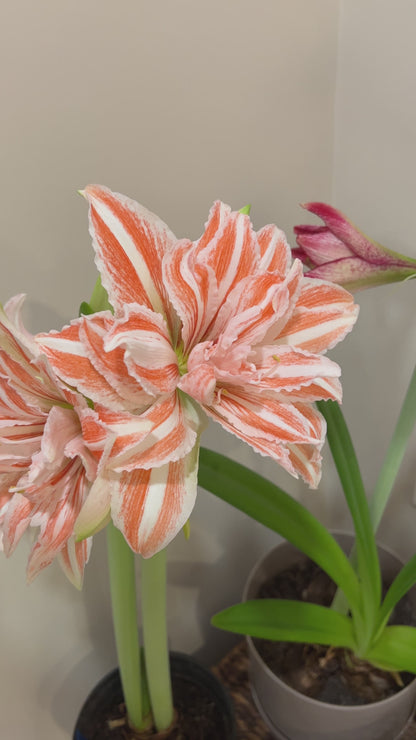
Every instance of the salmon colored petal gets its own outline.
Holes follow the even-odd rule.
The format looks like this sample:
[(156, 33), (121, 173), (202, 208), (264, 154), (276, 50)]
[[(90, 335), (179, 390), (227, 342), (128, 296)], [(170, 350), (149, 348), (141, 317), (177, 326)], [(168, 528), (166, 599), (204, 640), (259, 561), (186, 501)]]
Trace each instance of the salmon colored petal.
[(121, 474), (114, 485), (112, 513), (114, 523), (123, 533), (130, 547), (136, 552), (147, 558), (166, 547), (188, 520), (194, 506), (197, 490), (197, 476), (199, 443), (182, 459), (151, 470), (138, 469)]
[[(171, 341), (166, 323), (162, 316), (153, 312), (146, 308), (134, 305), (125, 307), (122, 314), (114, 322), (105, 339), (104, 348), (106, 352), (123, 351), (123, 362), (129, 374), (129, 381), (132, 386), (132, 378), (140, 383), (147, 393), (156, 396), (174, 392), (180, 377), (177, 357), (172, 347)], [(152, 400), (148, 396), (147, 405)]]
[(228, 209), (221, 204), (215, 204), (206, 228), (210, 238), (203, 236), (195, 246), (195, 259), (202, 262), (213, 271), (218, 288), (218, 304), (221, 305), (233, 288), (244, 278), (257, 272), (259, 265), (260, 250), (248, 216), (235, 212), (230, 213)]
[(274, 225), (267, 225), (257, 232), (257, 239), (260, 249), (260, 260), (259, 269), (262, 271), (277, 272), (283, 276), (285, 276), (290, 268), (292, 260), (290, 248), (285, 235), (283, 231)]
[[(312, 399), (310, 390), (311, 386), (317, 388), (318, 382), (340, 378), (341, 369), (336, 363), (324, 356), (307, 352), (296, 347), (281, 345), (277, 347), (273, 345), (254, 349), (250, 357), (251, 361), (256, 365), (256, 372), (252, 382), (257, 388), (273, 391), (280, 394), (284, 392), (290, 393), (298, 391), (297, 396), (300, 400), (303, 396), (310, 401), (319, 400), (321, 396)], [(336, 389), (341, 390), (339, 384), (331, 386), (332, 392)], [(335, 399), (341, 401), (339, 396)]]
[(216, 383), (215, 367), (206, 363), (198, 365), (183, 376), (178, 384), (178, 388), (191, 397), (198, 403), (202, 405), (209, 405), (213, 402)]
[(163, 272), (170, 299), (182, 323), (181, 336), (184, 354), (188, 353), (191, 347), (201, 340), (204, 336), (218, 307), (218, 291), (214, 271), (204, 260), (204, 252), (200, 253), (192, 243), (184, 240), (175, 249), (165, 256), (163, 264)]
[(64, 572), (68, 579), (76, 588), (81, 589), (83, 580), (84, 568), (89, 559), (92, 543), (91, 538), (76, 543), (74, 537), (71, 537), (63, 547), (58, 556), (58, 560)]
[(49, 565), (65, 546), (69, 538), (73, 536), (74, 523), (80, 511), (90, 483), (86, 480), (85, 472), (76, 460), (72, 464), (72, 472), (64, 477), (55, 492), (55, 496), (49, 495), (45, 502), (46, 506), (43, 512), (38, 505), (38, 511), (32, 519), (32, 526), (40, 525), (40, 533), (28, 559), (27, 578), (29, 583), (37, 576), (42, 569)]
[[(85, 319), (81, 318), (73, 321), (70, 325), (65, 327), (60, 331), (52, 331), (48, 334), (37, 335), (36, 339), (41, 349), (46, 355), (57, 376), (88, 398), (95, 402), (103, 403), (116, 410), (124, 408), (125, 404), (120, 398), (118, 394), (96, 368), (90, 360), (87, 349), (80, 337), (80, 330)], [(110, 311), (106, 316), (111, 317)]]
[[(117, 433), (108, 460), (108, 466), (119, 473), (124, 470), (130, 471), (137, 467), (145, 469), (161, 466), (185, 456), (194, 447), (201, 422), (199, 414), (191, 399), (176, 393), (167, 398), (156, 403), (139, 417), (127, 419), (117, 425), (111, 424), (110, 430)], [(152, 429), (146, 436), (140, 435), (136, 437), (135, 432), (135, 425), (141, 421), (153, 423)]]
[(254, 345), (264, 341), (268, 335), (276, 333), (281, 324), (286, 322), (287, 313), (291, 310), (303, 280), (303, 271), (299, 262), (292, 267), (286, 278), (282, 280), (274, 273), (264, 273), (242, 280), (238, 287), (231, 293), (226, 303), (219, 313), (214, 329), (215, 333), (219, 335), (218, 344), (218, 349), (230, 346), (236, 342), (242, 342)]
[(90, 229), (96, 254), (96, 262), (102, 278), (102, 283), (108, 293), (110, 301), (116, 311), (122, 310), (125, 303), (139, 303), (167, 316), (169, 312), (169, 305), (163, 281), (161, 264), (163, 255), (174, 247), (177, 241), (170, 229), (155, 215), (134, 201), (124, 196), (97, 185), (89, 185), (84, 192), (90, 204)]
[(125, 361), (125, 348), (117, 346), (111, 347), (107, 346), (107, 338), (117, 323), (113, 316), (109, 317), (101, 314), (96, 314), (84, 318), (80, 321), (79, 332), (79, 337), (84, 346), (86, 354), (92, 365), (100, 374), (112, 389), (117, 393), (118, 399), (113, 406), (118, 408), (136, 409), (148, 405), (152, 400), (139, 383), (133, 382)]
[(321, 477), (321, 466), (322, 458), (318, 447), (311, 445), (288, 445), (289, 457), (291, 463), (293, 467), (309, 486), (310, 488), (315, 489), (318, 487)]
[(334, 346), (345, 337), (355, 324), (358, 314), (358, 306), (354, 304), (352, 295), (338, 285), (318, 280), (305, 278), (302, 287), (301, 292), (292, 315), (284, 327), (280, 335), (275, 337), (277, 345), (284, 344), (289, 344), (314, 353), (322, 353)]
[(3, 524), (3, 545), (4, 551), (7, 556), (11, 555), (22, 536), (30, 524), (31, 518), (33, 512), (34, 506), (26, 497), (19, 493), (14, 493), (7, 508)]
[(276, 440), (285, 444), (292, 443), (313, 444), (322, 445), (324, 440), (324, 427), (321, 416), (313, 407), (303, 403), (288, 404), (282, 403), (254, 389), (227, 388), (218, 393), (216, 402), (206, 409), (207, 413), (214, 414), (218, 421), (224, 420), (234, 428), (234, 432), (238, 437), (240, 431), (254, 439), (261, 438), (273, 444)]

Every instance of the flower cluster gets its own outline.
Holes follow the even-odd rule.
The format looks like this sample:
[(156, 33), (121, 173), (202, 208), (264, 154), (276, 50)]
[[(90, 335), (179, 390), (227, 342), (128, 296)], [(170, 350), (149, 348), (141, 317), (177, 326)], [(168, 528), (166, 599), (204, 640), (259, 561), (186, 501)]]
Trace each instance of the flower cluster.
[(148, 558), (167, 545), (189, 518), (196, 497), (199, 440), (206, 418), (213, 419), (262, 454), (270, 456), (294, 476), (300, 475), (314, 488), (320, 477), (320, 452), (325, 436), (325, 421), (313, 405), (316, 400), (341, 400), (340, 368), (324, 354), (351, 330), (358, 313), (351, 295), (341, 286), (303, 276), (302, 261), (293, 260), (284, 234), (273, 224), (255, 232), (248, 216), (217, 201), (212, 207), (203, 235), (196, 242), (176, 238), (164, 222), (140, 205), (101, 186), (90, 186), (83, 192), (89, 203), (90, 225), (97, 266), (109, 300), (108, 308), (75, 319), (61, 330), (30, 337), (19, 320), (20, 297), (11, 300), (0, 317), (0, 446), (0, 524), (5, 552), (9, 554), (28, 525), (41, 528), (28, 565), (30, 579), (57, 555), (74, 581), (79, 583), (88, 553), (89, 537), (112, 518), (133, 550)]

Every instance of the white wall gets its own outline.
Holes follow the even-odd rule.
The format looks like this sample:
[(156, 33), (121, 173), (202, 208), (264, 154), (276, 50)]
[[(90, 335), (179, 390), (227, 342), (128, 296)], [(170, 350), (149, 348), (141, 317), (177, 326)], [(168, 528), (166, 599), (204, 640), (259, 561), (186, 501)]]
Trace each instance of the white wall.
[[(416, 128), (416, 51), (414, 43), (414, 30), (416, 23), (416, 4), (411, 0), (346, 0), (341, 3), (336, 102), (333, 204), (342, 210), (365, 232), (392, 249), (416, 258), (416, 183), (415, 179), (416, 163), (415, 132)], [(361, 309), (358, 323), (348, 340), (334, 353), (343, 366), (344, 406), (369, 493), (374, 485), (415, 361), (416, 335), (415, 306), (415, 281), (405, 284), (386, 286), (357, 294)], [(414, 433), (399, 473), (391, 504), (380, 527), (380, 539), (407, 557), (415, 552), (416, 510), (412, 504), (416, 476), (415, 463), (416, 437)], [(330, 519), (335, 523), (341, 520), (337, 496)]]
[[(85, 204), (75, 191), (89, 182), (100, 182), (140, 200), (169, 223), (178, 236), (198, 237), (212, 201), (219, 197), (237, 208), (250, 201), (256, 227), (274, 221), (288, 231), (303, 217), (297, 203), (309, 198), (328, 199), (331, 191), (338, 3), (333, 0), (259, 0), (144, 2), (94, 0), (65, 3), (54, 0), (2, 0), (0, 32), (2, 115), (0, 120), (2, 245), (1, 301), (21, 291), (28, 292), (27, 325), (34, 331), (58, 328), (77, 313), (79, 302), (88, 296), (95, 280)], [(69, 736), (77, 710), (90, 687), (115, 661), (107, 586), (104, 538), (97, 536), (81, 595), (65, 581), (58, 568), (48, 568), (29, 589), (23, 581), (29, 541), (22, 542), (10, 561), (0, 558), (2, 605), (0, 611), (1, 668), (0, 689), (0, 736), (12, 740), (60, 740)], [(169, 628), (173, 647), (199, 653), (205, 661), (217, 659), (230, 638), (208, 628), (210, 614), (239, 597), (248, 567), (276, 539), (201, 491), (192, 522), (192, 536), (189, 545), (180, 536), (171, 548)], [(294, 493), (301, 494), (305, 488), (227, 435), (211, 428), (204, 442), (260, 468)], [(315, 508), (324, 499), (312, 494)]]

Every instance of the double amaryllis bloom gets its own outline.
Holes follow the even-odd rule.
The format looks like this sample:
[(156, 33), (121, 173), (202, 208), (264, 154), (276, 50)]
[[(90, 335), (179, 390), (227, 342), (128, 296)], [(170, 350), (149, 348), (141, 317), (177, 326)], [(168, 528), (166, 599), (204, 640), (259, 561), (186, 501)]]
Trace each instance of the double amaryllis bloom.
[(57, 556), (66, 574), (75, 585), (80, 586), (90, 547), (90, 541), (76, 542), (73, 531), (75, 521), (86, 500), (91, 481), (96, 477), (97, 463), (82, 438), (80, 417), (87, 406), (82, 396), (63, 387), (51, 370), (33, 338), (22, 326), (20, 315), (23, 296), (15, 296), (0, 311), (0, 542), (7, 555), (12, 553), (22, 535), (29, 526), (39, 528), (29, 559), (27, 575), (29, 581)]
[(304, 204), (304, 208), (321, 218), (325, 225), (302, 225), (294, 227), (298, 248), (293, 252), (309, 269), (307, 273), (308, 277), (333, 281), (354, 292), (368, 287), (405, 280), (416, 276), (416, 260), (390, 250), (367, 237), (360, 231), (339, 211), (327, 204), (316, 202)]
[(291, 264), (291, 254), (283, 233), (276, 226), (266, 226), (255, 234), (248, 216), (233, 211), (221, 202), (214, 203), (203, 235), (198, 241), (178, 240), (158, 217), (125, 197), (100, 186), (89, 186), (84, 193), (90, 204), (90, 225), (97, 266), (113, 309), (78, 318), (61, 331), (37, 336), (37, 341), (57, 377), (88, 399), (88, 407), (80, 416), (83, 440), (97, 463), (97, 475), (74, 527), (78, 538), (86, 537), (105, 523), (110, 515), (132, 548), (147, 557), (164, 547), (188, 520), (196, 497), (199, 436), (207, 416), (266, 456), (270, 456), (294, 476), (301, 475), (312, 487), (317, 485), (320, 474), (320, 452), (325, 436), (325, 423), (312, 404), (316, 399), (340, 399), (339, 366), (322, 354), (344, 337), (356, 321), (357, 309), (350, 294), (337, 285), (305, 278), (300, 260)]

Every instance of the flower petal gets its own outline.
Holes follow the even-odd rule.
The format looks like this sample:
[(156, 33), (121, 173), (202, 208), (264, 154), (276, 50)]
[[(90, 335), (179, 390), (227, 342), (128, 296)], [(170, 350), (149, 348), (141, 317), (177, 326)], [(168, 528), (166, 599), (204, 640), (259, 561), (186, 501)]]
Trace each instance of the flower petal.
[(262, 271), (276, 271), (285, 277), (290, 267), (292, 259), (291, 255), (291, 251), (284, 232), (275, 225), (267, 225), (257, 232), (257, 239), (260, 249), (260, 260), (259, 269)]
[(169, 314), (168, 301), (163, 283), (161, 263), (163, 255), (176, 244), (176, 238), (163, 221), (139, 204), (124, 196), (97, 185), (89, 185), (84, 192), (90, 204), (90, 229), (96, 254), (97, 266), (101, 274), (102, 282), (108, 293), (110, 301), (116, 311), (121, 310), (125, 303), (139, 303), (160, 313)]
[[(300, 401), (303, 397), (309, 401), (320, 400), (321, 396), (311, 397), (311, 386), (317, 389), (321, 380), (325, 381), (339, 378), (341, 373), (340, 367), (327, 357), (302, 350), (296, 347), (281, 345), (277, 347), (275, 345), (255, 348), (250, 356), (251, 361), (255, 364), (256, 370), (252, 382), (257, 388), (272, 391), (279, 394), (283, 392), (290, 393), (298, 390), (297, 397)], [(340, 385), (336, 384), (331, 386), (332, 391), (340, 390)], [(324, 392), (323, 385), (320, 392)], [(338, 395), (336, 400), (341, 400)]]
[(196, 444), (192, 450), (182, 459), (151, 470), (139, 469), (121, 474), (114, 485), (112, 513), (114, 523), (123, 533), (130, 547), (144, 557), (149, 557), (167, 546), (188, 520), (194, 506), (197, 489), (197, 476), (199, 444)]
[[(148, 394), (155, 396), (174, 392), (180, 377), (177, 358), (172, 346), (167, 325), (162, 316), (144, 307), (130, 305), (124, 307), (123, 313), (114, 322), (106, 336), (104, 346), (105, 352), (110, 352), (120, 348), (124, 352), (123, 362), (129, 373), (128, 382), (133, 385), (132, 378), (139, 382)], [(148, 396), (147, 405), (152, 400)]]
[(105, 478), (97, 477), (92, 486), (75, 522), (74, 528), (74, 532), (77, 542), (91, 536), (102, 529), (108, 522), (111, 516), (111, 492), (109, 482)]
[(29, 558), (27, 573), (27, 578), (29, 583), (35, 578), (42, 569), (49, 565), (52, 561), (61, 551), (67, 543), (69, 538), (73, 536), (74, 523), (80, 511), (89, 486), (84, 470), (78, 461), (72, 461), (72, 472), (61, 479), (61, 484), (56, 488), (55, 496), (45, 493), (43, 502), (45, 507), (42, 512), (41, 504), (37, 506), (38, 510), (35, 517), (32, 517), (31, 526), (40, 525), (41, 529)]
[(321, 353), (334, 346), (345, 337), (355, 324), (358, 314), (358, 306), (354, 304), (352, 295), (338, 285), (314, 279), (305, 278), (294, 311), (279, 336), (276, 336), (277, 345), (288, 344), (315, 353)]
[(63, 570), (68, 579), (76, 588), (81, 589), (83, 580), (84, 569), (90, 554), (92, 543), (92, 539), (88, 539), (76, 543), (74, 537), (71, 537), (63, 547), (59, 554), (58, 559)]
[[(125, 415), (118, 418), (115, 423), (108, 423), (109, 430), (116, 435), (108, 459), (107, 465), (117, 472), (130, 471), (137, 467), (147, 469), (164, 465), (171, 461), (175, 461), (187, 454), (194, 446), (201, 423), (199, 413), (191, 399), (176, 393), (165, 399), (160, 400), (138, 417)], [(143, 435), (141, 422), (152, 424), (151, 431)], [(99, 411), (100, 419), (105, 420), (103, 414)]]
[(79, 325), (79, 339), (83, 343), (85, 352), (93, 367), (106, 380), (108, 384), (117, 394), (118, 398), (112, 403), (112, 407), (117, 409), (121, 408), (136, 409), (149, 404), (152, 400), (139, 383), (133, 382), (125, 363), (125, 348), (116, 346), (111, 348), (107, 346), (107, 338), (117, 321), (111, 316), (100, 314), (96, 314), (82, 318)]
[[(85, 345), (79, 334), (84, 323), (85, 317), (73, 321), (70, 325), (65, 327), (60, 331), (52, 331), (47, 334), (38, 334), (36, 339), (40, 347), (47, 357), (57, 376), (95, 402), (104, 403), (110, 408), (117, 410), (125, 407), (125, 403), (120, 398), (118, 394), (93, 364), (89, 356), (89, 350)], [(105, 312), (105, 316), (111, 317), (111, 312)], [(94, 318), (95, 324), (100, 319)]]
[[(313, 265), (320, 265), (344, 258), (355, 257), (354, 253), (326, 227), (314, 226), (295, 226), (294, 229), (297, 243), (307, 256)], [(298, 256), (298, 250), (294, 248), (293, 252), (294, 256)]]
[(260, 250), (248, 216), (237, 212), (230, 212), (228, 207), (220, 203), (216, 203), (211, 211), (210, 218), (206, 226), (206, 232), (195, 245), (195, 258), (199, 261), (203, 261), (214, 273), (218, 289), (218, 305), (221, 305), (231, 291), (243, 278), (256, 273), (259, 267)]
[(184, 240), (177, 247), (164, 257), (163, 266), (164, 279), (169, 293), (170, 299), (182, 323), (181, 337), (185, 354), (189, 352), (190, 348), (202, 339), (218, 307), (218, 289), (213, 269), (204, 260), (204, 253), (199, 253), (192, 243)]
[(322, 435), (323, 428), (321, 415), (310, 406), (301, 403), (289, 404), (283, 403), (260, 392), (253, 388), (245, 389), (228, 387), (218, 394), (216, 402), (204, 410), (220, 422), (225, 422), (232, 427), (235, 434), (239, 436), (240, 432), (250, 436), (253, 442), (259, 438), (270, 443), (271, 451), (276, 442), (280, 444), (297, 443), (322, 445), (324, 439)]

